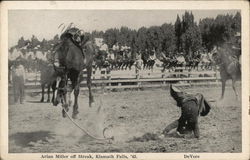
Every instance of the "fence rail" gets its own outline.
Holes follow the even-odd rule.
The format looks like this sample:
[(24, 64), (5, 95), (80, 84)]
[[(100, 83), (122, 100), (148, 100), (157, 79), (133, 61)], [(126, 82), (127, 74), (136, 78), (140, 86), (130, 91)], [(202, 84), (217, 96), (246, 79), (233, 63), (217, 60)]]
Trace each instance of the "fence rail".
[[(163, 87), (167, 86), (171, 83), (180, 83), (178, 85), (182, 86), (201, 85), (219, 85), (218, 81), (220, 78), (217, 72), (209, 70), (210, 71), (188, 71), (183, 69), (182, 73), (179, 68), (177, 72), (162, 72), (158, 69), (152, 71), (150, 70), (145, 70), (137, 71), (135, 70), (111, 71), (104, 70), (94, 71), (92, 77), (92, 88), (97, 90), (102, 89), (119, 89), (134, 88)], [(25, 87), (28, 92), (40, 92), (40, 73), (28, 73), (28, 79)], [(83, 80), (81, 83), (81, 90), (85, 90), (87, 89), (86, 85), (86, 81)], [(9, 88), (13, 87), (10, 83)], [(83, 77), (86, 77), (86, 74), (83, 74)]]

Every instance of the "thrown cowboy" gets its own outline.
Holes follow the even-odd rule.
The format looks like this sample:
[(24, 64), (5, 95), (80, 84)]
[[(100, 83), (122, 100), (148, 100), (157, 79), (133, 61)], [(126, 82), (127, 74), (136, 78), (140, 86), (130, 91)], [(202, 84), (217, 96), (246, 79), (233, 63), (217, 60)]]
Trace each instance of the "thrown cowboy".
[(164, 129), (163, 134), (166, 136), (172, 129), (177, 128), (177, 134), (181, 136), (185, 134), (189, 134), (190, 132), (194, 132), (194, 136), (199, 139), (200, 135), (198, 121), (198, 117), (201, 116), (206, 116), (209, 112), (211, 108), (210, 104), (208, 102), (204, 97), (203, 95), (199, 93), (195, 94), (191, 94), (183, 92), (179, 90), (171, 85), (170, 88), (170, 93), (177, 103), (177, 106), (181, 108), (181, 115), (179, 119), (170, 124)]

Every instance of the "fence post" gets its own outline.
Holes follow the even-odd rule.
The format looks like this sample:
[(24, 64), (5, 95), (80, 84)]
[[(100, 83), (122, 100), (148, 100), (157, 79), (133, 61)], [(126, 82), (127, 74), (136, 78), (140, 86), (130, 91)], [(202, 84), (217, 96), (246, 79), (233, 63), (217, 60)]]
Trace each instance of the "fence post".
[(139, 89), (141, 85), (141, 82), (139, 82), (140, 76), (140, 71), (137, 66), (136, 68), (135, 66), (135, 70), (137, 82), (137, 88)]
[(215, 66), (215, 72), (216, 82), (216, 86), (219, 87), (218, 82), (219, 82), (218, 77), (217, 70), (217, 66)]
[[(111, 78), (111, 69), (109, 67), (106, 72), (107, 74), (107, 78), (110, 82)], [(108, 86), (111, 86), (111, 82), (110, 83), (109, 81)]]
[(106, 68), (101, 68), (101, 74), (102, 84), (102, 88), (103, 92), (105, 92), (105, 88), (106, 84), (102, 81), (106, 80), (106, 76), (107, 78), (106, 73)]
[[(162, 79), (164, 79), (165, 79), (165, 74), (163, 70), (162, 71)], [(163, 82), (163, 86), (165, 86), (166, 82), (165, 80)]]
[(92, 79), (95, 79), (95, 76), (96, 70), (93, 66), (92, 71)]

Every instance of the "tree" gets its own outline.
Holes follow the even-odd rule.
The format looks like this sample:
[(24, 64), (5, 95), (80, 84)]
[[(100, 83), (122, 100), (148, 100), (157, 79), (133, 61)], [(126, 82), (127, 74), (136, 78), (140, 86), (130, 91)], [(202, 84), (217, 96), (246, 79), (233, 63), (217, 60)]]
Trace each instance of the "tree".
[(117, 39), (118, 42), (123, 45), (131, 45), (132, 39), (133, 39), (132, 30), (127, 27), (123, 26), (120, 28), (120, 29)]
[(167, 23), (164, 24), (160, 27), (162, 35), (161, 47), (160, 51), (165, 51), (168, 55), (169, 57), (170, 52), (173, 53), (176, 49), (176, 39), (175, 34), (176, 36), (174, 26), (171, 24), (165, 24)]
[(161, 48), (161, 43), (163, 38), (162, 35), (160, 27), (156, 26), (151, 26), (153, 27), (148, 28), (147, 32), (146, 43), (148, 45), (148, 49), (153, 50), (153, 49), (158, 50)]
[(205, 47), (209, 50), (211, 50), (212, 49), (214, 45), (220, 46), (224, 44), (226, 42), (234, 42), (235, 40), (235, 36), (236, 32), (240, 32), (241, 30), (241, 16), (239, 12), (238, 11), (235, 15), (235, 16), (227, 14), (228, 15), (219, 15), (214, 19), (210, 18), (206, 18), (200, 21), (199, 26), (202, 35), (203, 45)]
[(182, 33), (185, 33), (186, 31), (187, 30), (194, 25), (194, 17), (191, 11), (190, 13), (186, 11), (185, 11), (184, 15), (182, 17), (182, 25), (181, 30), (182, 28)]
[(192, 57), (193, 55), (193, 53), (197, 51), (201, 48), (202, 44), (202, 39), (200, 31), (198, 26), (196, 25), (189, 27), (183, 35), (182, 33), (181, 39), (184, 53), (186, 54), (184, 55), (189, 55), (190, 53)]
[(177, 15), (177, 18), (175, 24), (175, 29), (176, 43), (176, 48), (179, 53), (181, 49), (181, 41), (182, 27), (181, 21), (179, 15)]
[(41, 43), (41, 48), (43, 52), (47, 51), (49, 48), (49, 46), (48, 41), (43, 38), (43, 39)]
[(140, 50), (146, 50), (144, 49), (148, 48), (146, 43), (147, 29), (146, 27), (142, 27), (138, 29), (137, 34), (135, 40), (135, 44), (137, 49)]
[(201, 32), (202, 40), (202, 46), (208, 50), (209, 51), (211, 51), (213, 49), (214, 43), (213, 38), (213, 34), (211, 30), (212, 25), (213, 27), (214, 19), (212, 18), (206, 18), (201, 20), (200, 20), (199, 24), (199, 28)]
[[(186, 11), (182, 17), (181, 26), (180, 28), (181, 32), (182, 33), (178, 33), (180, 37), (180, 41), (178, 45), (179, 49), (178, 51), (183, 51), (186, 55), (191, 54), (192, 54), (197, 51), (201, 47), (202, 41), (200, 30), (196, 23), (194, 21), (194, 17), (191, 11), (190, 13)], [(177, 16), (176, 26), (180, 26), (178, 23), (179, 23), (178, 17)], [(174, 29), (179, 29), (178, 27)]]
[(18, 41), (18, 45), (17, 43), (18, 48), (21, 48), (25, 46), (26, 44), (26, 42), (22, 36)]
[(119, 30), (115, 28), (116, 29), (110, 29), (106, 30), (103, 36), (105, 42), (108, 46), (110, 48), (117, 42), (117, 38), (119, 33)]
[(130, 44), (129, 44), (132, 50), (132, 52), (138, 51), (137, 45), (136, 45), (137, 31), (135, 30), (133, 30), (130, 32), (131, 40)]
[(52, 40), (54, 45), (55, 44), (58, 43), (60, 40), (59, 35), (57, 33), (53, 38)]
[(92, 30), (91, 37), (94, 38), (103, 38), (104, 34), (104, 33), (105, 32), (101, 31), (94, 30), (93, 32)]
[(35, 35), (32, 35), (31, 40), (31, 48), (33, 49), (38, 45), (40, 45), (40, 42)]
[(241, 16), (240, 12), (237, 12), (233, 18), (232, 29), (236, 32), (241, 32)]

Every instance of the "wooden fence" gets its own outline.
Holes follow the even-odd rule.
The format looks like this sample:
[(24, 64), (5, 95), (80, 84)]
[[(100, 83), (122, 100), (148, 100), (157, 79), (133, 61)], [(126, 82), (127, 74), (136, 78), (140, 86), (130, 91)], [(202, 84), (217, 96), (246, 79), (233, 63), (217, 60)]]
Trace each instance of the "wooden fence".
[[(158, 87), (164, 87), (169, 85), (169, 83), (176, 83), (176, 85), (184, 86), (199, 85), (218, 85), (218, 81), (220, 78), (218, 72), (210, 70), (206, 71), (195, 71), (197, 70), (189, 71), (184, 68), (178, 68), (174, 71), (170, 72), (169, 71), (163, 72), (158, 68), (151, 70), (136, 70), (134, 67), (130, 70), (115, 70), (109, 71), (105, 69), (93, 71), (92, 78), (92, 83), (93, 89), (116, 89), (135, 88)], [(25, 85), (27, 91), (33, 92), (40, 91), (40, 73), (28, 73), (27, 75), (28, 79)], [(83, 80), (81, 83), (81, 90), (85, 90), (87, 89), (86, 85), (86, 81)], [(86, 73), (82, 76), (86, 78)], [(9, 86), (11, 89), (11, 84)]]

